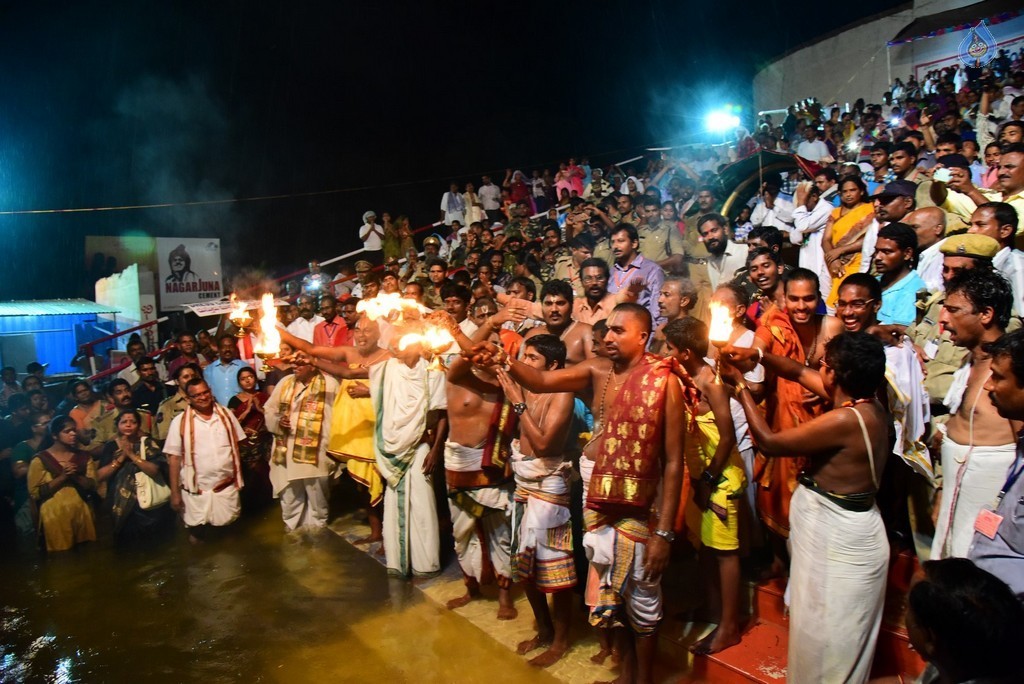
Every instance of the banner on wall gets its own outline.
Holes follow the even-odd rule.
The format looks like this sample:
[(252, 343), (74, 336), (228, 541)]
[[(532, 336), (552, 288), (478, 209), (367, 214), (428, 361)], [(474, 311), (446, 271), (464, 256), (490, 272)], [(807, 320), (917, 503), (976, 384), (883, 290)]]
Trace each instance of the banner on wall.
[(186, 305), (199, 301), (216, 300), (223, 297), (220, 240), (215, 238), (156, 238), (156, 251), (159, 268), (158, 288), (160, 309), (164, 311), (179, 310)]

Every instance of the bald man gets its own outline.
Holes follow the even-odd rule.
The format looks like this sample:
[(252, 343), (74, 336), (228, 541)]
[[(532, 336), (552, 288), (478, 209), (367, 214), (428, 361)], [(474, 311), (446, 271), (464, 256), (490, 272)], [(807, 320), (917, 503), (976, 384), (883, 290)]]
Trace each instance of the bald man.
[(940, 247), (945, 235), (946, 225), (946, 213), (942, 209), (933, 206), (921, 208), (911, 212), (904, 217), (903, 222), (915, 229), (918, 241), (919, 258), (916, 270), (925, 282), (929, 292), (937, 292), (943, 288), (942, 270), (943, 260), (943, 255), (940, 251)]

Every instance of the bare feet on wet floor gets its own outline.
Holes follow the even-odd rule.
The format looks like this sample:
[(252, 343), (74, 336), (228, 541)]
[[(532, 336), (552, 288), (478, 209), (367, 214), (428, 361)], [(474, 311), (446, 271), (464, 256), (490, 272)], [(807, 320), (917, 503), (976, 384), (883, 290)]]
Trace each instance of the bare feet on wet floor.
[(601, 648), (595, 655), (591, 656), (590, 661), (595, 664), (602, 666), (610, 655), (612, 659), (612, 663), (619, 663), (619, 654), (613, 649)]
[(553, 639), (553, 635), (549, 634), (538, 634), (534, 638), (520, 642), (517, 646), (516, 653), (519, 655), (524, 655), (540, 647), (550, 645)]
[(559, 646), (552, 645), (541, 654), (529, 660), (528, 664), (535, 667), (544, 668), (554, 664), (560, 660), (567, 651), (568, 647), (563, 645)]
[(466, 591), (467, 593), (454, 599), (449, 600), (446, 604), (447, 609), (452, 610), (463, 607), (475, 599), (479, 597), (479, 592)]
[(382, 536), (378, 536), (368, 535), (370, 536), (362, 537), (357, 539), (352, 542), (355, 545), (367, 545), (375, 543), (383, 542)]
[(710, 655), (724, 650), (739, 643), (741, 639), (741, 633), (739, 629), (735, 629), (724, 631), (717, 627), (713, 631), (689, 647), (689, 651), (696, 655)]

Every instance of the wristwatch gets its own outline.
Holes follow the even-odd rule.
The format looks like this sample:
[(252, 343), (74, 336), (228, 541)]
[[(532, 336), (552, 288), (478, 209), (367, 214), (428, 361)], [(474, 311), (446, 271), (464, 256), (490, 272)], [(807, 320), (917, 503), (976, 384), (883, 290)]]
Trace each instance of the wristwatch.
[(718, 477), (713, 475), (710, 471), (706, 470), (701, 473), (700, 480), (708, 484), (709, 485), (713, 486), (718, 482)]
[(674, 532), (670, 530), (655, 529), (654, 534), (664, 539), (670, 543), (674, 542), (676, 536)]
[(518, 415), (522, 415), (526, 411), (527, 407), (526, 403), (522, 402), (512, 404), (512, 410)]

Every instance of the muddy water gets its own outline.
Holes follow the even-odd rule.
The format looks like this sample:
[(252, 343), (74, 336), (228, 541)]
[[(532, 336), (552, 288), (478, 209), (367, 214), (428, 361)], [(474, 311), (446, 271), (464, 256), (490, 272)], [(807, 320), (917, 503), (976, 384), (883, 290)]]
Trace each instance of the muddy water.
[(429, 602), (407, 582), (387, 579), (384, 568), (331, 533), (296, 537), (284, 535), (277, 512), (272, 508), (257, 519), (243, 522), (232, 536), (200, 547), (191, 547), (181, 535), (167, 545), (150, 552), (121, 553), (100, 542), (82, 550), (44, 558), (0, 552), (0, 682), (204, 682), (488, 682), (551, 681), (459, 617)]

